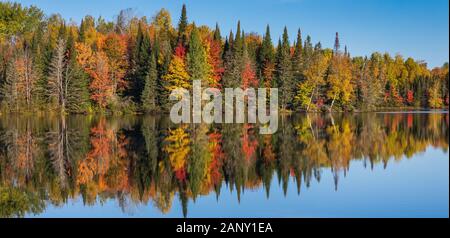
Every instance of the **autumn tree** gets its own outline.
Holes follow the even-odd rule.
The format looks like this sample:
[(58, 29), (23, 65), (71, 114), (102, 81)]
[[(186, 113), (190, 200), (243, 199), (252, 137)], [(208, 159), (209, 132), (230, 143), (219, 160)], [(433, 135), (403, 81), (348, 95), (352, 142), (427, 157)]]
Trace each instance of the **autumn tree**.
[(167, 87), (166, 90), (171, 91), (177, 88), (186, 88), (186, 89), (191, 87), (190, 80), (190, 76), (186, 68), (185, 61), (186, 55), (186, 51), (184, 47), (180, 43), (176, 48), (170, 64), (169, 66), (168, 73), (161, 78), (168, 83), (166, 83)]
[(110, 74), (109, 70), (108, 60), (104, 52), (92, 52), (90, 47), (83, 43), (77, 43), (76, 48), (78, 52), (77, 59), (78, 62), (91, 77), (91, 81), (89, 87), (91, 91), (91, 99), (96, 102), (101, 109), (105, 109), (109, 102), (112, 96), (113, 90), (112, 80), (110, 78)]
[(117, 95), (125, 90), (128, 86), (128, 84), (125, 80), (125, 75), (128, 68), (127, 60), (128, 60), (127, 52), (128, 48), (126, 35), (119, 35), (115, 33), (109, 33), (105, 38), (102, 44), (102, 49), (105, 53), (108, 58), (108, 60), (110, 71), (110, 75), (112, 82), (113, 87), (112, 90), (113, 95)]
[(59, 39), (57, 46), (54, 53), (53, 59), (51, 63), (51, 70), (50, 75), (48, 80), (50, 97), (54, 100), (63, 113), (66, 111), (67, 98), (69, 81), (71, 80), (71, 70), (67, 64), (66, 51), (66, 41), (63, 39)]
[(245, 89), (250, 88), (257, 88), (259, 83), (254, 69), (254, 65), (252, 61), (248, 55), (246, 44), (244, 44), (243, 61), (244, 66), (241, 75), (242, 80), (241, 87), (241, 88)]
[(351, 102), (353, 94), (353, 87), (351, 65), (350, 59), (339, 50), (339, 42), (338, 33), (336, 33), (335, 50), (331, 59), (329, 71), (327, 79), (328, 88), (327, 93), (327, 98), (331, 101), (330, 110), (331, 112), (336, 101), (343, 107), (348, 109), (351, 105)]
[(34, 103), (33, 98), (36, 82), (38, 78), (36, 67), (32, 59), (31, 52), (25, 44), (24, 48), (17, 49), (14, 57), (11, 62), (10, 62), (6, 71), (6, 80), (2, 87), (2, 95), (6, 102), (12, 110), (19, 111), (24, 109), (27, 110), (31, 110)]
[(303, 72), (304, 78), (298, 83), (297, 88), (295, 99), (302, 109), (309, 111), (315, 99), (320, 99), (322, 95), (321, 94), (321, 89), (325, 84), (325, 78), (329, 65), (332, 55), (330, 51), (323, 50), (320, 48), (313, 49), (310, 43), (310, 38), (308, 37), (306, 41), (304, 50), (307, 57), (305, 60), (305, 68)]
[(210, 73), (209, 78), (211, 82), (208, 82), (211, 87), (218, 88), (222, 88), (222, 80), (223, 74), (225, 70), (223, 66), (222, 57), (221, 40), (220, 31), (217, 25), (213, 38), (209, 37), (206, 40), (207, 63), (209, 65)]

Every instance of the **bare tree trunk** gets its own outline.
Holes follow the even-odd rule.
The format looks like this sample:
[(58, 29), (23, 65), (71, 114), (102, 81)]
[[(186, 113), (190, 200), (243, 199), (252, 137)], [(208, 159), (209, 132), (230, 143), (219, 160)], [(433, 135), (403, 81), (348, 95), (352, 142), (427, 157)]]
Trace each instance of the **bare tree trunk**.
[(332, 112), (332, 108), (334, 104), (335, 100), (337, 96), (337, 93), (335, 93), (334, 97), (331, 104), (329, 111)]
[(316, 86), (315, 86), (312, 93), (311, 94), (310, 98), (307, 108), (306, 112), (307, 111), (308, 113), (311, 104), (312, 102), (313, 96), (315, 92), (316, 88)]

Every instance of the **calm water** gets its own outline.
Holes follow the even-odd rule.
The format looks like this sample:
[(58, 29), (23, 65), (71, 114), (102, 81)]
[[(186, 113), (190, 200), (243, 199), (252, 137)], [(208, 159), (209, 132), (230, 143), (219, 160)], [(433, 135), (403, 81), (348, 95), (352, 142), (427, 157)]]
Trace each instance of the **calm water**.
[(166, 116), (126, 117), (93, 117), (89, 116), (53, 117), (36, 117), (0, 116), (0, 217), (248, 217), (449, 217), (449, 116), (448, 112), (378, 113), (339, 115), (302, 114), (281, 118), (278, 132), (273, 135), (259, 135), (258, 127), (250, 125), (173, 125)]

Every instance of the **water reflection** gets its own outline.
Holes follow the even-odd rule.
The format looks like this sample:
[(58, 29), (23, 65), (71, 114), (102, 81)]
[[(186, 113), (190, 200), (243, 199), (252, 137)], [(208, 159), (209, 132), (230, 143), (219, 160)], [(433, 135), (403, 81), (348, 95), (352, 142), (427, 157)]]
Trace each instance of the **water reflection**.
[(198, 125), (171, 125), (169, 118), (162, 116), (128, 117), (93, 117), (89, 116), (47, 117), (1, 116), (0, 121), (0, 217), (12, 217), (45, 213), (47, 205), (62, 206), (74, 199), (81, 199), (86, 206), (94, 206), (114, 198), (123, 209), (128, 204), (151, 204), (163, 213), (170, 212), (174, 199), (179, 199), (184, 217), (188, 215), (188, 203), (201, 196), (214, 194), (219, 198), (222, 185), (237, 193), (238, 201), (244, 189), (265, 188), (265, 196), (269, 197), (273, 180), (277, 178), (284, 193), (294, 184), (299, 194), (303, 183), (308, 188), (313, 180), (320, 181), (323, 169), (332, 170), (335, 190), (339, 188), (339, 179), (349, 173), (350, 162), (360, 160), (369, 168), (381, 163), (385, 168), (390, 161), (409, 158), (431, 146), (448, 151), (449, 115), (445, 113), (389, 113), (346, 115), (305, 114), (281, 117), (279, 131), (273, 135), (259, 135), (257, 126), (248, 124)]

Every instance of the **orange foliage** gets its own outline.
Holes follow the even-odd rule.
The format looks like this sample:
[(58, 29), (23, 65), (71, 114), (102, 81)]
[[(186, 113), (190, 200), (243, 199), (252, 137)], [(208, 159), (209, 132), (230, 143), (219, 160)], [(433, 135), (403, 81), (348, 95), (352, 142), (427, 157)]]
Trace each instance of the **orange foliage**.
[(206, 43), (209, 45), (208, 50), (209, 48), (208, 54), (209, 52), (208, 59), (208, 63), (212, 68), (212, 83), (210, 86), (214, 88), (221, 88), (221, 82), (222, 76), (225, 70), (223, 66), (222, 67), (221, 50), (221, 43), (222, 42), (213, 40), (211, 37), (207, 37)]
[(251, 66), (250, 62), (246, 62), (241, 76), (242, 78), (242, 88), (244, 89), (251, 88), (255, 88), (258, 86), (258, 82), (255, 71), (254, 72), (252, 65)]
[(222, 135), (218, 132), (214, 132), (210, 134), (209, 133), (209, 137), (210, 147), (209, 145), (211, 156), (212, 154), (212, 162), (211, 160), (209, 171), (210, 169), (210, 175), (212, 183), (216, 185), (220, 183), (221, 181), (222, 176), (221, 171), (220, 172), (223, 162), (223, 160), (225, 156), (221, 145), (222, 141)]
[(250, 159), (255, 158), (257, 158), (254, 156), (258, 145), (258, 141), (250, 136), (249, 134), (249, 130), (251, 130), (253, 126), (249, 124), (245, 124), (243, 127), (243, 134), (241, 139), (242, 145), (242, 150), (246, 161), (250, 161)]
[(92, 79), (90, 84), (91, 94), (91, 99), (95, 101), (101, 108), (105, 108), (109, 100), (112, 96), (113, 92), (113, 83), (110, 77), (110, 68), (108, 62), (108, 58), (104, 52), (100, 51), (93, 53), (90, 47), (83, 43), (76, 43), (76, 48), (78, 52), (77, 57), (77, 61), (90, 76)]
[(114, 85), (114, 91), (119, 90), (119, 91), (124, 89), (128, 86), (124, 78), (127, 70), (128, 64), (127, 54), (128, 42), (128, 37), (125, 35), (120, 35), (115, 33), (111, 33), (106, 36), (102, 48), (109, 60), (109, 65), (111, 73), (111, 77), (113, 81)]
[(273, 73), (275, 69), (275, 65), (273, 63), (269, 62), (264, 62), (263, 72), (262, 73), (264, 80), (264, 86), (267, 88), (271, 88), (272, 86)]
[(276, 160), (276, 154), (274, 153), (274, 149), (272, 143), (272, 135), (264, 135), (263, 144), (263, 153), (264, 159), (266, 163), (269, 163)]
[(97, 161), (98, 165), (97, 169), (99, 174), (104, 174), (109, 168), (109, 164), (111, 159), (112, 151), (112, 139), (111, 137), (113, 133), (112, 131), (107, 129), (105, 119), (100, 119), (100, 120), (97, 126), (91, 129), (91, 150), (86, 157), (92, 158)]

